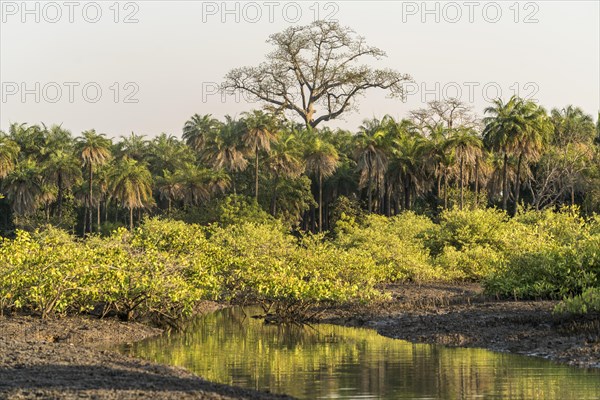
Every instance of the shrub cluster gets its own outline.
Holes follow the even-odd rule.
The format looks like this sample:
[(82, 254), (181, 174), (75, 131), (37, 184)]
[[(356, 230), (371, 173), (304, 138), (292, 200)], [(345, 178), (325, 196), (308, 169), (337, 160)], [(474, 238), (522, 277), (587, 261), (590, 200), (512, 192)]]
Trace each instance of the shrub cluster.
[(63, 231), (52, 227), (32, 233), (19, 231), (13, 240), (3, 239), (0, 248), (0, 309), (5, 310), (27, 310), (45, 317), (54, 314), (94, 312), (100, 315), (115, 314), (126, 320), (148, 318), (160, 323), (175, 324), (183, 317), (190, 315), (198, 302), (207, 299), (259, 303), (280, 318), (297, 320), (308, 318), (310, 307), (354, 301), (365, 301), (381, 294), (374, 288), (381, 273), (376, 271), (377, 267), (365, 252), (355, 250), (345, 251), (325, 241), (322, 236), (308, 236), (298, 239), (286, 232), (279, 222), (246, 222), (232, 225), (203, 227), (176, 221), (150, 219), (132, 233), (120, 228), (107, 237), (91, 237), (85, 240), (78, 240)]
[(132, 232), (121, 228), (106, 237), (94, 236), (81, 240), (53, 227), (31, 233), (19, 231), (14, 239), (2, 239), (0, 247), (0, 310), (28, 310), (44, 317), (54, 314), (92, 312), (100, 315), (115, 314), (126, 320), (148, 318), (157, 322), (173, 324), (192, 313), (196, 304), (205, 299), (260, 304), (278, 320), (302, 320), (310, 317), (315, 308), (351, 302), (365, 302), (384, 295), (378, 289), (385, 283), (400, 281), (467, 280), (482, 282), (488, 293), (501, 297), (567, 299), (556, 311), (575, 313), (598, 309), (597, 296), (600, 285), (600, 220), (596, 217), (584, 221), (575, 208), (557, 212), (522, 212), (512, 219), (499, 210), (444, 211), (436, 224), (426, 217), (409, 212), (390, 218), (374, 215), (340, 215), (333, 235), (293, 235), (283, 223), (273, 219), (229, 217), (226, 224), (203, 226), (170, 220), (149, 219)]

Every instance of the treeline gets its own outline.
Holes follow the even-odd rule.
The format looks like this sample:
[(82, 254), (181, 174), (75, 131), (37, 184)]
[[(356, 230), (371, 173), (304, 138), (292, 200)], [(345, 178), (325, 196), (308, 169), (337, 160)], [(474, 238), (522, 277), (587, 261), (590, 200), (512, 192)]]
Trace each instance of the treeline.
[(447, 208), (474, 209), (492, 206), (514, 213), (521, 206), (538, 210), (576, 204), (587, 214), (600, 210), (600, 124), (577, 107), (570, 106), (548, 112), (530, 101), (514, 97), (505, 102), (498, 100), (479, 118), (464, 104), (456, 100), (429, 103), (426, 108), (411, 112), (407, 118), (398, 121), (388, 116), (367, 120), (355, 131), (307, 128), (263, 111), (244, 113), (240, 119), (228, 117), (220, 121), (208, 115), (194, 115), (184, 125), (182, 139), (164, 133), (151, 140), (135, 134), (115, 140), (91, 130), (75, 137), (62, 126), (12, 124), (6, 133), (0, 131), (1, 229), (6, 235), (18, 228), (30, 230), (49, 223), (79, 234), (101, 231), (107, 233), (122, 225), (132, 227), (147, 215), (166, 215), (189, 222), (206, 223), (216, 221), (219, 206), (230, 193), (254, 198), (261, 208), (288, 225), (315, 232), (330, 229), (342, 213), (351, 214), (363, 211), (391, 216), (407, 209), (432, 216)]

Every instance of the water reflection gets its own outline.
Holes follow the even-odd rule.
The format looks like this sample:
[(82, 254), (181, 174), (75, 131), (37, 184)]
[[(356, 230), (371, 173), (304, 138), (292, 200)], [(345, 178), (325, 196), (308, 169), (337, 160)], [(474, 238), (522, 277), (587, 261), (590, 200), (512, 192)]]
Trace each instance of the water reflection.
[(382, 337), (372, 330), (340, 327), (331, 325), (318, 325), (310, 327), (265, 325), (259, 320), (248, 318), (238, 309), (225, 309), (197, 319), (185, 332), (166, 335), (136, 344), (123, 350), (130, 354), (168, 364), (183, 366), (210, 380), (228, 384), (292, 395), (304, 399), (326, 398), (427, 399), (600, 399), (600, 371), (576, 369), (537, 359), (476, 349), (445, 348), (440, 346), (411, 343)]

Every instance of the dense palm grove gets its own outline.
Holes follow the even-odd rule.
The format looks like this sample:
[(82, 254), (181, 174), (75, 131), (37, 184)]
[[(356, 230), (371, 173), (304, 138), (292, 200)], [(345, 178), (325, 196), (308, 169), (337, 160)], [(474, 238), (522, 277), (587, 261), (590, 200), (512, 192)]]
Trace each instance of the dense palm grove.
[(76, 137), (62, 126), (12, 124), (7, 132), (0, 133), (0, 178), (3, 198), (0, 203), (2, 229), (7, 235), (16, 228), (31, 230), (50, 223), (78, 234), (94, 232), (108, 233), (121, 225), (132, 227), (148, 215), (166, 215), (189, 222), (207, 223), (216, 221), (218, 205), (225, 201), (256, 202), (264, 210), (292, 227), (312, 231), (330, 230), (341, 213), (375, 213), (391, 216), (408, 209), (434, 216), (446, 208), (472, 209), (495, 206), (514, 214), (519, 207), (537, 209), (554, 208), (564, 205), (579, 205), (586, 214), (600, 210), (600, 125), (578, 108), (571, 106), (547, 112), (533, 102), (514, 97), (505, 102), (498, 100), (479, 118), (458, 100), (432, 102), (399, 121), (388, 116), (366, 120), (356, 131), (307, 128), (263, 111), (244, 113), (240, 119), (228, 117), (220, 121), (208, 115), (194, 115), (184, 124), (182, 139), (165, 133), (151, 139), (135, 134), (115, 140), (91, 129)]

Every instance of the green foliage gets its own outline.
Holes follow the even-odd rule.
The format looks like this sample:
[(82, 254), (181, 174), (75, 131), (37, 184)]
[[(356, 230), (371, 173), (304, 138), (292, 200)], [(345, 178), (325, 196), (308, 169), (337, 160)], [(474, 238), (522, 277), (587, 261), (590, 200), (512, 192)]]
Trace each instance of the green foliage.
[(271, 221), (274, 219), (258, 205), (255, 200), (249, 197), (235, 195), (231, 195), (219, 202), (217, 212), (218, 212), (217, 221), (222, 225), (236, 224), (242, 221), (261, 223)]
[(433, 266), (428, 252), (422, 242), (429, 229), (433, 229), (434, 225), (432, 221), (426, 217), (418, 216), (411, 212), (407, 212), (391, 218), (374, 215), (367, 216), (358, 224), (353, 217), (344, 217), (337, 222), (335, 244), (347, 251), (354, 249), (367, 253), (381, 270), (381, 280), (390, 281), (410, 280), (423, 281), (446, 278), (442, 272)]
[(341, 220), (345, 220), (349, 218), (354, 219), (362, 217), (363, 212), (358, 201), (356, 199), (352, 199), (345, 196), (339, 196), (332, 204), (331, 220), (331, 224), (334, 230), (338, 229), (337, 228), (336, 223)]
[(50, 227), (45, 231), (32, 234), (19, 230), (14, 240), (3, 239), (0, 249), (0, 269), (1, 273), (0, 290), (0, 298), (4, 307), (27, 308), (40, 313), (44, 317), (54, 312), (65, 312), (78, 303), (78, 297), (86, 290), (81, 286), (87, 279), (81, 276), (82, 267), (79, 261), (87, 257), (85, 249), (77, 243), (66, 232)]
[(505, 240), (505, 226), (508, 220), (506, 213), (496, 209), (462, 210), (456, 209), (443, 211), (440, 217), (440, 222), (439, 227), (434, 227), (435, 231), (430, 233), (427, 243), (429, 247), (434, 255), (440, 254), (446, 246), (451, 246), (460, 251), (465, 247), (475, 245), (484, 246), (501, 247)]
[(315, 306), (321, 306), (352, 301), (368, 300), (378, 295), (374, 287), (379, 277), (375, 272), (377, 268), (366, 253), (357, 251), (344, 251), (324, 241), (322, 235), (303, 237), (300, 241), (286, 233), (282, 223), (258, 224), (249, 222), (215, 229), (211, 239), (216, 245), (224, 249), (223, 268), (221, 274), (226, 298), (248, 303), (260, 302), (266, 310), (271, 310), (281, 319), (303, 320), (310, 317), (309, 311)]
[(66, 232), (50, 227), (32, 234), (19, 230), (14, 240), (4, 239), (0, 248), (0, 308), (11, 310), (28, 310), (46, 317), (52, 314), (77, 313), (95, 310), (103, 315), (115, 314), (126, 320), (149, 319), (159, 323), (175, 324), (184, 317), (192, 314), (195, 304), (204, 299), (258, 302), (273, 310), (280, 319), (302, 320), (309, 317), (309, 310), (314, 307), (354, 301), (366, 301), (381, 294), (374, 288), (381, 276), (369, 254), (357, 249), (346, 251), (324, 241), (323, 236), (307, 236), (299, 240), (287, 232), (283, 224), (277, 221), (259, 223), (237, 219), (238, 223), (207, 228), (178, 221), (149, 219), (132, 233), (121, 227), (107, 237), (92, 236), (83, 241), (76, 240)]
[(484, 282), (488, 291), (499, 295), (520, 298), (560, 298), (564, 296), (579, 294), (588, 287), (600, 287), (600, 236), (597, 232), (597, 220), (586, 221), (572, 208), (557, 213), (549, 211), (541, 212), (529, 211), (518, 216), (510, 222), (510, 239), (504, 249), (504, 261), (498, 269), (486, 277)]
[(574, 207), (559, 211), (523, 211), (510, 220), (504, 212), (493, 210), (453, 210), (442, 213), (438, 225), (426, 217), (407, 212), (391, 218), (375, 215), (356, 217), (341, 213), (334, 236), (290, 233), (289, 226), (261, 211), (254, 200), (237, 197), (221, 203), (222, 223), (203, 226), (172, 220), (147, 219), (132, 232), (120, 227), (107, 236), (90, 236), (82, 241), (52, 226), (30, 233), (18, 230), (14, 239), (2, 239), (0, 247), (0, 309), (5, 310), (27, 310), (45, 317), (54, 314), (89, 312), (117, 315), (124, 319), (150, 319), (160, 323), (173, 324), (192, 313), (196, 304), (204, 299), (260, 304), (280, 320), (307, 320), (316, 311), (335, 304), (370, 301), (381, 296), (378, 285), (398, 281), (472, 280), (482, 282), (489, 294), (513, 298), (564, 298), (566, 311), (595, 307), (588, 289), (600, 287), (600, 220), (598, 216), (585, 220)]
[(197, 227), (180, 223), (151, 220), (133, 234), (122, 228), (105, 238), (91, 237), (85, 241), (77, 241), (65, 232), (51, 227), (32, 234), (18, 230), (15, 240), (4, 239), (0, 248), (0, 296), (3, 308), (29, 310), (45, 317), (53, 313), (85, 312), (100, 307), (102, 314), (114, 313), (125, 319), (149, 318), (162, 323), (174, 323), (182, 317), (192, 313), (194, 305), (201, 299), (215, 297), (218, 285), (215, 279), (213, 258), (202, 257), (211, 251), (203, 232)]
[(554, 313), (559, 314), (585, 314), (595, 312), (600, 312), (600, 287), (598, 287), (585, 289), (582, 294), (572, 297), (566, 298), (554, 308)]

